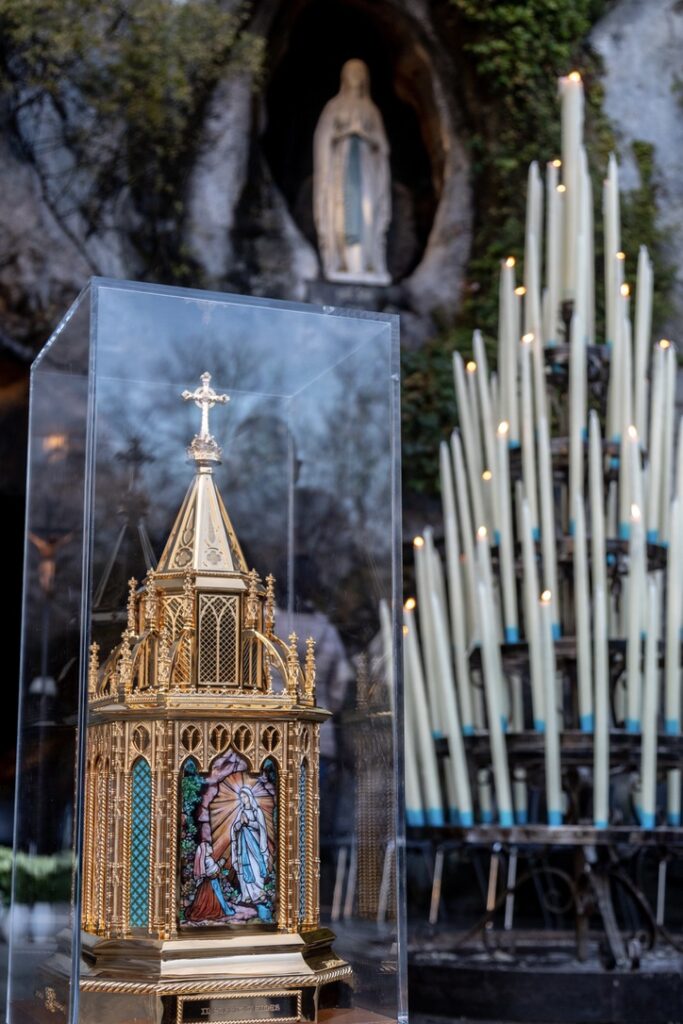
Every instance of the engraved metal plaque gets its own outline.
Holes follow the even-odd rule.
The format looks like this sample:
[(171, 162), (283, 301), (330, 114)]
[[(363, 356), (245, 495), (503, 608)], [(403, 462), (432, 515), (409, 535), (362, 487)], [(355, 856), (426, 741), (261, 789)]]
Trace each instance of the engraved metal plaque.
[(248, 1024), (269, 1024), (272, 1020), (292, 1024), (301, 1020), (301, 993), (289, 991), (264, 991), (252, 993), (229, 993), (206, 996), (202, 995), (179, 997), (177, 1008), (177, 1024)]

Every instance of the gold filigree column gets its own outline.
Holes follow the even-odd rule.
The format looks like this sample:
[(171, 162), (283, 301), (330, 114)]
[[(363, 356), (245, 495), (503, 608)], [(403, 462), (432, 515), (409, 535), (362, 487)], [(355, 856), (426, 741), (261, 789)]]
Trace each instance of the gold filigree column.
[(112, 767), (114, 790), (113, 818), (112, 901), (111, 921), (106, 923), (105, 936), (110, 937), (119, 937), (125, 934), (127, 926), (124, 890), (124, 850), (127, 845), (125, 837), (126, 830), (130, 828), (127, 818), (126, 779), (126, 759), (123, 723), (117, 722), (112, 725)]
[(88, 733), (86, 763), (86, 782), (84, 806), (84, 812), (85, 830), (83, 848), (82, 925), (86, 931), (95, 931), (95, 926), (93, 907), (94, 900), (93, 859), (95, 822), (94, 809), (94, 786), (95, 782), (93, 773), (94, 751), (94, 736), (92, 731)]

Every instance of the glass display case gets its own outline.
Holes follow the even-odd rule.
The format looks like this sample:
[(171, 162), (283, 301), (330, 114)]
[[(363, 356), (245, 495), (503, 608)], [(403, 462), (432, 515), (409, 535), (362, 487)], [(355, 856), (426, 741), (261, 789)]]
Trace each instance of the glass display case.
[(141, 1022), (342, 1021), (357, 1024), (406, 1019), (402, 864), (400, 636), (392, 610), (400, 607), (399, 351), (397, 317), (94, 278), (62, 321), (33, 366), (16, 810), (7, 1021)]

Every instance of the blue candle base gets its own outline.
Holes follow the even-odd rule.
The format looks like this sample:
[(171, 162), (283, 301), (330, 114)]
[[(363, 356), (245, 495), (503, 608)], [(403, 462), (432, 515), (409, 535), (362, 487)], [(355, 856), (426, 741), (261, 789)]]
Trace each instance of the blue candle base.
[(494, 819), (492, 811), (481, 811), (481, 820), (482, 824), (492, 824)]
[(515, 820), (518, 825), (526, 825), (528, 822), (528, 815), (526, 810), (520, 811), (515, 812)]
[(508, 446), (509, 450), (515, 450), (521, 448), (520, 441), (515, 439), (510, 439)]
[(548, 824), (552, 826), (559, 826), (563, 824), (563, 815), (561, 811), (557, 810), (548, 810)]
[(505, 642), (510, 644), (519, 643), (519, 629), (516, 627), (505, 627)]
[(514, 822), (513, 813), (507, 810), (500, 810), (499, 813), (499, 824), (503, 827), (509, 827), (513, 826)]
[(594, 827), (597, 829), (606, 829), (608, 826), (608, 821), (601, 819), (594, 819)]
[(592, 713), (591, 714), (580, 715), (580, 730), (585, 733), (593, 733), (594, 729), (594, 717)]
[(434, 740), (439, 740), (444, 738), (444, 734), (442, 732), (438, 731), (432, 731), (432, 736)]
[(640, 733), (640, 721), (636, 719), (626, 719), (625, 724), (625, 731), (630, 734), (636, 734)]
[(500, 722), (503, 733), (507, 733), (508, 729), (508, 720), (506, 716), (502, 715), (500, 717)]
[(463, 725), (462, 732), (464, 736), (471, 736), (475, 734), (475, 730), (473, 725), (467, 724), (469, 725)]
[(533, 540), (537, 542), (540, 541), (541, 534), (540, 533), (540, 528), (535, 526), (532, 530), (532, 536)]
[(575, 534), (575, 521), (571, 518), (568, 525), (569, 535), (573, 537)]
[(655, 814), (651, 812), (640, 811), (640, 817), (641, 827), (646, 828), (655, 828)]
[(493, 534), (494, 542), (494, 546), (498, 546), (500, 543), (500, 533), (498, 530), (494, 530)]
[(648, 543), (656, 544), (658, 539), (658, 530), (655, 529), (647, 531), (647, 539)]
[(474, 823), (474, 819), (472, 811), (464, 811), (460, 813), (460, 818), (459, 823), (461, 827), (471, 827)]
[(666, 735), (678, 735), (680, 732), (680, 721), (677, 719), (666, 719), (664, 729)]
[(545, 733), (545, 724), (544, 720), (534, 720), (534, 730), (540, 733)]
[(409, 827), (422, 827), (425, 823), (425, 818), (422, 810), (418, 810), (416, 809), (412, 810), (406, 809), (406, 822)]
[(552, 623), (552, 636), (553, 640), (557, 640), (561, 639), (562, 633), (562, 629), (560, 623)]
[(667, 813), (667, 824), (671, 827), (681, 827), (681, 813)]
[(443, 827), (445, 823), (444, 816), (442, 808), (427, 808), (425, 812), (426, 822), (429, 825), (435, 827)]
[(628, 540), (630, 536), (630, 524), (626, 523), (619, 523), (618, 532), (619, 538), (623, 540)]

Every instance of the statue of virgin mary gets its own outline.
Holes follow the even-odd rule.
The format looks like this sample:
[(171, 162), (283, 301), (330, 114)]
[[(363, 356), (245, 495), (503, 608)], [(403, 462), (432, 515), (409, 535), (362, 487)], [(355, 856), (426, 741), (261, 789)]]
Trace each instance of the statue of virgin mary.
[(389, 148), (380, 112), (370, 97), (368, 68), (362, 60), (352, 59), (342, 66), (340, 92), (326, 104), (318, 122), (314, 137), (314, 216), (325, 278), (331, 281), (387, 284), (391, 281), (386, 268), (385, 240), (391, 213), (391, 189), (389, 165)]
[(238, 878), (240, 891), (244, 902), (255, 904), (259, 919), (269, 921), (271, 917), (267, 904), (265, 888), (269, 856), (267, 830), (264, 813), (260, 807), (252, 789), (245, 784), (239, 791), (239, 799), (231, 829), (231, 858)]

